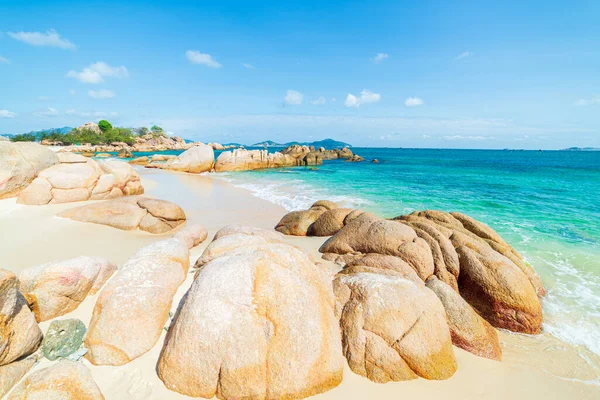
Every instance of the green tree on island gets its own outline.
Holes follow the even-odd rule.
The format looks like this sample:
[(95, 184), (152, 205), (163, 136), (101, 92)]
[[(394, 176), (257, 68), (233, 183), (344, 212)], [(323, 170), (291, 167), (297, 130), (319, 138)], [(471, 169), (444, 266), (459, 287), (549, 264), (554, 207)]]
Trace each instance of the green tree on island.
[(98, 123), (98, 125), (100, 129), (103, 133), (113, 129), (113, 127), (111, 123), (106, 120), (100, 120)]

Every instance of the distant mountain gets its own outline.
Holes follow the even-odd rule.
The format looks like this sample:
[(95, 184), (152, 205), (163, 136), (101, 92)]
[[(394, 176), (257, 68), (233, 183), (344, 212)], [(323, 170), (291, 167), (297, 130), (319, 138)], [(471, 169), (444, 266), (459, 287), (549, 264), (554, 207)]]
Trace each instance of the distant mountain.
[[(65, 134), (70, 132), (74, 129), (72, 127), (64, 126), (66, 127), (58, 128), (53, 128), (36, 131), (26, 132), (26, 134), (30, 134), (34, 136), (36, 139), (36, 141), (40, 141), (42, 136), (42, 135), (53, 132), (57, 132), (61, 134)], [(7, 134), (0, 134), (0, 136), (3, 136), (9, 138), (13, 137), (18, 134), (15, 133), (11, 134), (9, 133), (5, 133)]]
[(564, 151), (600, 151), (600, 148), (586, 147), (580, 148), (582, 147), (572, 147), (568, 148), (562, 150)]
[(268, 141), (265, 141), (253, 144), (251, 147), (284, 147), (285, 145), (270, 140), (266, 140)]
[(339, 148), (348, 147), (353, 147), (350, 144), (332, 139), (328, 138), (323, 140), (311, 142), (299, 142), (295, 141), (282, 144), (269, 140), (253, 144), (252, 147), (285, 147), (293, 145), (300, 145), (313, 146), (316, 148), (323, 147), (327, 149)]

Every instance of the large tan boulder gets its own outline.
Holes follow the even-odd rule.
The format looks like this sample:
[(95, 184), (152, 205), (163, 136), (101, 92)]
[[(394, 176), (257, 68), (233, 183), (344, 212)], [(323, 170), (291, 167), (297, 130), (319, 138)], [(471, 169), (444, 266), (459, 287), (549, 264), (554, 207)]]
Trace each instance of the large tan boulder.
[(308, 236), (331, 236), (338, 232), (345, 224), (345, 219), (350, 213), (354, 211), (353, 209), (345, 208), (336, 208), (325, 212), (308, 228), (307, 233)]
[[(481, 246), (474, 250), (467, 245), (471, 243), (467, 236), (456, 233), (452, 237), (462, 264), (458, 282), (460, 293), (483, 317), (495, 327), (507, 329), (517, 332), (532, 334), (540, 332), (543, 318), (541, 303), (535, 289), (524, 273), (504, 256), (494, 251), (489, 247)], [(464, 241), (464, 245), (460, 242)]]
[(354, 372), (380, 383), (413, 379), (419, 376), (428, 379), (447, 379), (453, 375), (457, 367), (444, 308), (434, 293), (422, 285), (397, 276), (392, 272), (386, 274), (358, 271), (354, 273), (339, 273), (332, 283), (336, 297), (336, 314), (339, 318), (344, 352), (350, 367)]
[(133, 230), (138, 229), (155, 234), (165, 233), (175, 229), (186, 221), (185, 212), (177, 205), (168, 201), (143, 197), (126, 197), (118, 199), (90, 204), (63, 211), (57, 215), (63, 218), (68, 218), (77, 221), (106, 225), (123, 230)]
[(463, 298), (485, 319), (495, 327), (531, 334), (540, 333), (543, 316), (539, 296), (546, 292), (538, 278), (529, 265), (525, 264), (518, 254), (489, 227), (467, 216), (457, 213), (449, 213), (433, 210), (426, 210), (397, 218), (413, 222), (417, 221), (434, 226), (449, 239), (457, 254), (460, 264), (460, 272), (458, 276), (458, 288)]
[(436, 294), (442, 303), (446, 311), (447, 321), (449, 326), (453, 344), (476, 355), (494, 360), (501, 361), (502, 353), (496, 330), (475, 311), (454, 289), (434, 276), (427, 281), (426, 286)]
[(58, 158), (55, 153), (41, 145), (34, 143), (13, 143), (4, 140), (0, 144), (0, 199), (18, 196), (38, 175), (41, 171), (58, 163)]
[(330, 282), (326, 274), (316, 266), (304, 252), (283, 243), (268, 243), (254, 246), (244, 245), (226, 252), (208, 263), (199, 271), (168, 333), (158, 364), (158, 375), (169, 389), (193, 397), (229, 399), (264, 399), (303, 398), (329, 390), (341, 382), (343, 371), (342, 351), (337, 321), (334, 315), (334, 300)]
[(185, 279), (189, 266), (189, 249), (184, 241), (172, 238), (152, 244), (141, 249), (128, 260), (102, 290), (95, 305), (85, 341), (85, 345), (88, 350), (86, 358), (95, 365), (123, 365), (144, 354), (156, 344), (168, 319), (174, 294)]
[(110, 160), (99, 163), (76, 154), (61, 153), (62, 162), (44, 170), (39, 175), (19, 196), (18, 203), (33, 205), (39, 205), (80, 201), (109, 199), (129, 195), (143, 194), (143, 188), (140, 182), (140, 177), (130, 165), (122, 161)]
[(192, 173), (198, 173), (207, 172), (212, 169), (214, 162), (214, 153), (213, 148), (203, 144), (199, 144), (187, 150), (175, 158), (168, 161), (163, 167), (164, 169)]
[(94, 381), (90, 372), (82, 363), (65, 360), (57, 363), (47, 368), (37, 371), (30, 375), (13, 390), (7, 400), (31, 400), (35, 399), (54, 400), (103, 400), (104, 398), (100, 390)]
[(434, 262), (430, 247), (427, 242), (417, 236), (416, 232), (411, 227), (394, 221), (385, 220), (366, 212), (361, 214), (346, 225), (323, 244), (319, 250), (322, 253), (349, 254), (362, 254), (375, 253), (399, 257), (411, 266), (424, 281), (434, 273)]
[[(312, 225), (324, 214), (329, 211), (330, 212), (338, 208), (337, 204), (326, 200), (321, 200), (314, 203), (308, 210), (298, 211), (293, 211), (285, 215), (274, 228), (285, 235), (302, 236), (310, 235), (309, 231)], [(319, 232), (331, 229), (330, 225), (335, 223), (334, 221), (339, 218), (339, 215), (344, 213), (347, 215), (350, 211), (346, 214), (346, 209), (340, 213), (331, 215), (325, 219)]]
[(508, 258), (523, 271), (531, 282), (540, 297), (545, 296), (546, 291), (539, 277), (528, 263), (525, 262), (520, 254), (500, 237), (500, 235), (487, 225), (468, 216), (454, 211), (451, 215), (462, 223), (465, 229), (466, 229), (485, 241), (496, 251)]
[(0, 366), (0, 398), (4, 398), (4, 397), (16, 383), (18, 383), (25, 374), (27, 374), (39, 359), (39, 351), (29, 356), (25, 357), (6, 365)]
[(45, 321), (65, 314), (77, 308), (88, 295), (94, 295), (114, 273), (118, 267), (107, 260), (97, 257), (80, 256), (74, 259), (49, 263), (25, 269), (19, 274), (20, 288), (34, 313), (38, 322)]
[(22, 357), (33, 353), (40, 345), (42, 338), (42, 333), (35, 319), (35, 317), (28, 307), (25, 299), (18, 289), (19, 284), (15, 275), (8, 271), (0, 269), (0, 366), (8, 364)]

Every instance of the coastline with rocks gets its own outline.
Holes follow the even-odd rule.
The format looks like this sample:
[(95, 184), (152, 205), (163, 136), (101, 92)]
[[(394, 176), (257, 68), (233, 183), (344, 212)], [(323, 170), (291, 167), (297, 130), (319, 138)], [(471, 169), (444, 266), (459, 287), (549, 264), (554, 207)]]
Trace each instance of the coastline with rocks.
[[(214, 146), (198, 144), (177, 155), (151, 154), (146, 165), (115, 159), (89, 158), (69, 152), (56, 153), (38, 144), (27, 144), (28, 152), (13, 151), (21, 145), (3, 142), (0, 148), (7, 156), (1, 167), (0, 234), (3, 239), (0, 254), (0, 332), (12, 332), (0, 337), (0, 393), (10, 399), (26, 398), (58, 385), (67, 397), (126, 399), (177, 399), (186, 396), (210, 398), (301, 398), (313, 396), (325, 399), (412, 396), (458, 399), (482, 396), (493, 399), (532, 397), (596, 399), (600, 374), (600, 356), (562, 341), (543, 329), (546, 289), (534, 269), (513, 246), (489, 226), (462, 213), (425, 210), (399, 213), (391, 219), (323, 199), (305, 209), (292, 212), (223, 181), (219, 176), (285, 167), (323, 165), (356, 157), (349, 149), (329, 150), (293, 145), (279, 152), (238, 149), (214, 155)], [(67, 332), (63, 340), (54, 336), (57, 328)]]

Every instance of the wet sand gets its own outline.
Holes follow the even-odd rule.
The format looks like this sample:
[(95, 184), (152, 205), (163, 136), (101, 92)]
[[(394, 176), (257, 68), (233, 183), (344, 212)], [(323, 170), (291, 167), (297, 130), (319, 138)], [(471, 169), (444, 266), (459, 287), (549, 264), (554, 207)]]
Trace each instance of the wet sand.
[[(573, 347), (547, 334), (529, 336), (500, 332), (504, 356), (502, 362), (487, 360), (455, 348), (459, 369), (453, 377), (445, 381), (429, 381), (421, 379), (405, 382), (377, 384), (355, 374), (347, 366), (341, 386), (314, 398), (337, 400), (348, 399), (399, 399), (408, 396), (423, 399), (600, 399), (600, 359), (591, 352)], [(0, 200), (0, 266), (18, 273), (21, 269), (55, 260), (67, 259), (83, 255), (91, 255), (104, 257), (120, 265), (126, 261), (138, 248), (172, 235), (153, 235), (139, 231), (127, 232), (104, 226), (75, 222), (54, 216), (60, 211), (81, 205), (72, 203), (37, 207), (17, 205), (15, 199)], [(177, 203), (185, 210), (189, 223), (199, 223), (209, 230), (209, 239), (191, 252), (190, 260), (193, 264), (219, 228), (234, 223), (271, 229), (286, 212), (283, 208), (255, 197), (249, 192), (205, 175), (188, 175), (157, 170), (139, 169), (147, 195)], [(187, 397), (166, 389), (156, 375), (155, 368), (164, 338), (164, 332), (158, 343), (150, 352), (122, 367), (97, 367), (84, 360), (106, 399), (182, 399)], [(306, 238), (286, 237), (287, 242), (301, 247), (314, 256), (333, 275), (338, 268), (332, 263), (320, 260), (318, 249), (325, 238)], [(78, 318), (88, 325), (97, 295), (86, 299), (79, 308), (59, 319)], [(173, 311), (193, 281), (191, 272), (178, 291), (173, 306)], [(44, 359), (33, 370), (50, 365), (49, 361)], [(50, 322), (41, 323), (42, 331), (46, 331)]]

